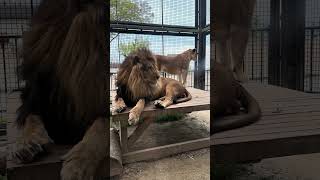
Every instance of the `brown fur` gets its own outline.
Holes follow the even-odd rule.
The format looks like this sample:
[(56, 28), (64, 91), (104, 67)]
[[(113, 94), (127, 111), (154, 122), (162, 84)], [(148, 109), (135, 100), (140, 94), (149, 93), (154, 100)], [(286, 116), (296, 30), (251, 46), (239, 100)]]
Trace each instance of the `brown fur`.
[(138, 121), (145, 105), (146, 101), (151, 101), (155, 100), (155, 106), (161, 108), (165, 108), (169, 106), (174, 103), (179, 103), (187, 101), (191, 99), (191, 95), (184, 87), (181, 83), (173, 79), (160, 77), (159, 73), (156, 66), (156, 62), (154, 56), (150, 50), (142, 48), (144, 49), (139, 49), (131, 53), (124, 61), (120, 66), (119, 69), (116, 82), (117, 89), (117, 93), (115, 100), (114, 111), (121, 112), (128, 106), (134, 108), (130, 111), (129, 118), (129, 124), (136, 124)]
[(61, 171), (61, 179), (65, 180), (72, 179), (88, 179), (94, 175), (98, 165), (107, 155), (107, 136), (105, 122), (106, 112), (105, 89), (104, 52), (106, 52), (105, 21), (104, 2), (99, 0), (90, 1), (66, 0), (43, 0), (31, 22), (31, 29), (23, 35), (23, 55), (24, 59), (20, 70), (22, 79), (26, 81), (26, 85), (23, 89), (21, 97), (22, 104), (18, 112), (17, 124), (24, 134), (16, 144), (15, 149), (12, 154), (13, 158), (23, 163), (32, 161), (40, 154), (45, 153), (46, 145), (53, 141), (57, 144), (76, 144), (67, 155)]
[(197, 54), (196, 49), (189, 49), (175, 56), (169, 56), (155, 55), (156, 60), (158, 69), (159, 71), (163, 71), (168, 73), (178, 75), (179, 81), (181, 83), (184, 85), (185, 85), (188, 72), (189, 68), (190, 61), (192, 60), (196, 60), (196, 58)]
[(214, 0), (212, 5), (213, 9), (213, 23), (211, 23), (213, 26), (213, 32), (215, 36), (216, 46), (217, 60), (224, 65), (232, 70), (235, 78), (239, 81), (244, 82), (248, 81), (247, 75), (244, 71), (244, 59), (250, 28), (251, 21), (256, 1), (257, 0)]

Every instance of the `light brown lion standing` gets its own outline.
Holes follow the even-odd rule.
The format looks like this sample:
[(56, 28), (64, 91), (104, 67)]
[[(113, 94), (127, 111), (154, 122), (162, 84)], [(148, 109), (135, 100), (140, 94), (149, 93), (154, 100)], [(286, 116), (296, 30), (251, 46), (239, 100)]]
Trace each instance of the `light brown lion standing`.
[(191, 60), (195, 60), (197, 56), (197, 54), (196, 49), (189, 49), (175, 56), (171, 56), (155, 55), (156, 60), (158, 69), (159, 71), (163, 71), (168, 73), (177, 75), (180, 83), (181, 83), (185, 86), (188, 73), (189, 65)]
[(168, 78), (160, 77), (159, 73), (157, 69), (155, 57), (150, 50), (145, 48), (141, 48), (131, 53), (125, 58), (124, 62), (120, 65), (119, 70), (117, 74), (116, 87), (117, 85), (117, 93), (115, 98), (114, 111), (119, 113), (125, 110), (127, 106), (130, 107), (134, 107), (130, 110), (128, 122), (131, 126), (131, 124), (137, 124), (139, 120), (141, 114), (147, 102), (155, 100), (154, 105), (159, 108), (165, 108), (175, 103), (179, 103), (183, 102), (188, 101), (192, 98), (190, 93), (186, 89), (180, 82), (173, 79)]
[(243, 65), (246, 48), (249, 35), (250, 26), (254, 8), (257, 0), (214, 0), (212, 5), (213, 9), (212, 11), (213, 21), (213, 29), (214, 37), (216, 41), (217, 60), (221, 63), (228, 67), (230, 67), (234, 74), (236, 79), (241, 82), (245, 82), (249, 80), (244, 70)]

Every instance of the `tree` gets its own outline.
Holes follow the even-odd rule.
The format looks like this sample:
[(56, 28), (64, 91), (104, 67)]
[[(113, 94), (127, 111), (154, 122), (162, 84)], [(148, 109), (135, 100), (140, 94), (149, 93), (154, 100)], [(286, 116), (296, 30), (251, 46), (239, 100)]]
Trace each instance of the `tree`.
[[(110, 0), (110, 20), (115, 22), (120, 21), (138, 22), (141, 23), (149, 23), (154, 16), (155, 15), (151, 12), (151, 8), (148, 3), (148, 2), (144, 0), (140, 1), (134, 0)], [(110, 42), (118, 36), (119, 34), (115, 33), (111, 33), (111, 35)]]
[(110, 0), (110, 17), (111, 21), (127, 21), (143, 23), (149, 23), (153, 17), (155, 15), (151, 12), (151, 8), (149, 5), (147, 1), (143, 0), (144, 1), (130, 0)]
[(148, 48), (150, 44), (149, 41), (142, 39), (138, 39), (136, 38), (133, 42), (129, 42), (126, 44), (122, 43), (119, 45), (119, 49), (120, 53), (124, 56), (126, 56), (132, 52), (133, 51), (139, 48)]

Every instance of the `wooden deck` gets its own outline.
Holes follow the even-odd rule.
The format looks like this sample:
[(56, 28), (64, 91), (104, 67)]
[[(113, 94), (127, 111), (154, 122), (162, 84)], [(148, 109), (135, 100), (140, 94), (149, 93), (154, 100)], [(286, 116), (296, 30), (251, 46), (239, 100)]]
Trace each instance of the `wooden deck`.
[(262, 110), (262, 118), (257, 122), (249, 126), (216, 134), (211, 137), (211, 146), (214, 152), (214, 159), (217, 163), (228, 162), (237, 162), (254, 161), (266, 158), (278, 157), (301, 154), (320, 152), (320, 95), (314, 94), (309, 94), (274, 86), (257, 84), (247, 84), (246, 88), (258, 101)]
[[(157, 116), (170, 114), (183, 113), (189, 113), (195, 111), (210, 110), (210, 92), (192, 88), (187, 88), (192, 95), (192, 99), (186, 102), (172, 105), (165, 109), (155, 108), (151, 101), (149, 104), (147, 104), (142, 115), (144, 118), (143, 122), (139, 124), (132, 134), (128, 135), (128, 125), (127, 121), (130, 108), (124, 112), (120, 113), (113, 113), (112, 116), (113, 120), (120, 122), (120, 140), (123, 156), (123, 163), (129, 163), (139, 161), (155, 159), (161, 158), (172, 155), (193, 150), (204, 148), (210, 146), (210, 137), (201, 138), (184, 142), (180, 142), (171, 144), (163, 145), (157, 147), (149, 148), (141, 150), (134, 151), (130, 151), (130, 147), (140, 138), (146, 129), (147, 129)], [(111, 93), (111, 98), (114, 99), (115, 93), (113, 90)]]

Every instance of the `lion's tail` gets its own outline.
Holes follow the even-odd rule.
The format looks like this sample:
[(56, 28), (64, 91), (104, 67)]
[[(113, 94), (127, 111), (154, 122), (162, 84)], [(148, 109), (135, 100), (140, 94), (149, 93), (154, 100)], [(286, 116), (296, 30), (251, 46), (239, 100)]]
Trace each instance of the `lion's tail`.
[(211, 134), (217, 133), (223, 131), (229, 130), (242, 127), (250, 124), (255, 122), (260, 119), (261, 115), (261, 110), (259, 105), (255, 98), (241, 85), (239, 85), (239, 98), (241, 103), (247, 111), (247, 113), (246, 114), (238, 115), (234, 115), (221, 118), (214, 118), (211, 129)]
[(180, 98), (175, 101), (176, 103), (180, 103), (188, 101), (192, 99), (192, 96), (189, 91), (186, 90), (186, 92), (187, 96), (183, 98)]

